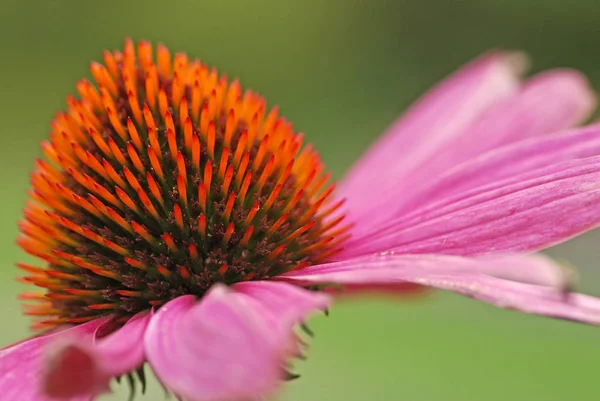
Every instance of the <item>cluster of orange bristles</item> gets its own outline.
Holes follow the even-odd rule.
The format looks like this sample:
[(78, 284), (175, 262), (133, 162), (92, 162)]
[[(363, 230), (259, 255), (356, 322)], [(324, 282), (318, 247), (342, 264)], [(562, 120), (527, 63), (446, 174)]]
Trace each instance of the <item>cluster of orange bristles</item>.
[(19, 264), (29, 275), (21, 279), (44, 289), (43, 293), (23, 293), (22, 298), (40, 301), (27, 306), (27, 314), (40, 317), (34, 328), (41, 329), (64, 323), (81, 323), (107, 313), (122, 314), (124, 319), (139, 311), (157, 306), (186, 293), (200, 296), (215, 282), (229, 283), (270, 277), (325, 260), (337, 251), (347, 236), (347, 227), (340, 224), (344, 216), (336, 214), (343, 202), (332, 200), (332, 189), (316, 152), (309, 146), (302, 148), (302, 139), (274, 107), (267, 115), (265, 100), (252, 91), (243, 91), (237, 81), (230, 82), (197, 60), (189, 60), (185, 54), (171, 55), (165, 47), (158, 45), (155, 64), (152, 45), (143, 41), (136, 45), (126, 40), (124, 51), (104, 52), (104, 65), (92, 62), (91, 71), (98, 87), (83, 79), (76, 85), (81, 99), (68, 98), (68, 112), (56, 115), (49, 141), (42, 145), (48, 161), (39, 160), (31, 177), (33, 187), (21, 226), (20, 246), (29, 253), (46, 261), (43, 267)]

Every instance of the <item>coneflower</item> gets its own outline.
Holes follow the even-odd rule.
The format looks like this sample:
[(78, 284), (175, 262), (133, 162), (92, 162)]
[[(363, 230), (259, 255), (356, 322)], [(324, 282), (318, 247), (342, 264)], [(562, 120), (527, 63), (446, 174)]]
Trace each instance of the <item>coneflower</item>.
[(135, 313), (159, 306), (186, 293), (201, 297), (213, 284), (265, 279), (321, 261), (334, 254), (346, 236), (341, 216), (336, 214), (341, 202), (330, 202), (333, 189), (316, 152), (310, 147), (302, 148), (303, 137), (294, 132), (290, 123), (278, 115), (277, 107), (269, 110), (263, 98), (251, 91), (243, 91), (239, 83), (217, 75), (217, 71), (180, 53), (173, 57), (164, 46), (158, 46), (155, 65), (151, 44), (140, 41), (136, 56), (133, 42), (127, 41), (123, 52), (104, 52), (104, 65), (92, 62), (91, 71), (98, 87), (83, 79), (77, 83), (80, 99), (68, 97), (68, 110), (54, 118), (50, 140), (42, 145), (48, 161), (38, 160), (36, 171), (31, 175), (32, 189), (21, 227), (20, 247), (48, 263), (42, 267), (19, 264), (29, 275), (21, 279), (46, 289), (45, 293), (26, 294), (22, 297), (40, 300), (25, 313), (41, 318), (35, 328), (51, 328), (59, 324), (85, 322), (110, 313), (121, 316), (124, 322)]
[(125, 376), (133, 386), (137, 375), (145, 383), (143, 365), (147, 361), (165, 387), (185, 401), (243, 401), (268, 398), (290, 374), (288, 359), (302, 355), (304, 346), (293, 329), (314, 311), (327, 309), (332, 292), (370, 288), (416, 289), (420, 285), (455, 291), (505, 308), (600, 325), (600, 302), (594, 298), (570, 292), (569, 274), (545, 257), (517, 254), (537, 251), (600, 225), (600, 125), (563, 131), (585, 119), (596, 104), (584, 78), (572, 71), (551, 71), (520, 84), (512, 56), (496, 52), (481, 57), (426, 95), (357, 163), (336, 193), (317, 154), (263, 98), (182, 53), (173, 56), (160, 44), (154, 57), (150, 43), (127, 41), (123, 51), (104, 52), (104, 64), (91, 63), (95, 84), (82, 79), (77, 85), (79, 98), (69, 97), (67, 111), (54, 118), (49, 141), (42, 144), (46, 159), (37, 161), (18, 244), (41, 261), (38, 265), (19, 264), (27, 274), (21, 280), (43, 289), (21, 295), (40, 335), (0, 350), (0, 392), (6, 399), (23, 401), (88, 400), (108, 390), (109, 380)]

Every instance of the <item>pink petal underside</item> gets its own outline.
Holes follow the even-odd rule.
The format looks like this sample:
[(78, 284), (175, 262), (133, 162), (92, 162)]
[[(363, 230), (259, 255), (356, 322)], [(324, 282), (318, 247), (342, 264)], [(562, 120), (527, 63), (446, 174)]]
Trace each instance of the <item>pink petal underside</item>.
[[(102, 388), (107, 390), (109, 381), (113, 378), (128, 373), (141, 366), (145, 359), (143, 344), (143, 336), (151, 315), (145, 312), (133, 317), (121, 328), (105, 337), (98, 339), (73, 337), (61, 342), (53, 352), (51, 370), (45, 377), (46, 384), (49, 394), (58, 399), (67, 399), (85, 394), (94, 393), (95, 389)], [(88, 377), (80, 382), (78, 386), (73, 386), (72, 376), (74, 372), (88, 372)]]
[[(73, 338), (86, 339), (91, 339), (98, 327), (105, 323), (107, 319), (97, 319), (93, 321), (47, 335), (33, 338), (0, 350), (0, 393), (3, 399), (25, 401), (49, 401), (56, 400), (45, 394), (43, 379), (48, 362), (52, 363), (52, 353), (54, 345)], [(87, 371), (72, 371), (72, 380), (71, 384), (77, 386), (81, 384), (85, 386), (91, 372)], [(64, 398), (70, 401), (89, 401), (95, 393), (87, 393), (78, 397)], [(81, 361), (81, 355), (73, 353), (68, 356), (68, 361)], [(61, 389), (51, 388), (51, 390), (59, 394)]]
[[(422, 192), (427, 192), (428, 186), (450, 169), (489, 150), (515, 141), (550, 133), (571, 127), (583, 121), (595, 107), (596, 101), (584, 76), (574, 71), (564, 70), (553, 70), (538, 75), (529, 80), (517, 93), (499, 102), (481, 115), (468, 127), (442, 148), (437, 150), (430, 158), (404, 176), (400, 177), (388, 173), (387, 167), (380, 171), (373, 171), (372, 174), (385, 177), (391, 185), (384, 194), (373, 193), (371, 209), (356, 211), (352, 209), (358, 227), (375, 226), (396, 213), (409, 210), (412, 205), (425, 204), (435, 198), (422, 196)], [(405, 157), (406, 149), (395, 149), (401, 157)], [(422, 136), (423, 143), (428, 144), (430, 139), (426, 136)], [(379, 211), (374, 215), (373, 210)]]
[[(565, 293), (564, 289), (507, 280), (518, 272), (520, 281), (534, 282), (538, 281), (534, 274), (528, 277), (523, 276), (521, 272), (537, 272), (543, 277), (546, 269), (561, 269), (548, 259), (540, 256), (506, 256), (494, 259), (481, 259), (442, 255), (398, 255), (386, 254), (360, 258), (341, 262), (312, 266), (280, 276), (278, 279), (304, 284), (325, 283), (336, 283), (346, 285), (394, 285), (400, 282), (409, 282), (456, 292), (504, 308), (517, 310), (523, 312), (600, 325), (600, 299), (580, 294)], [(505, 278), (494, 277), (492, 273), (497, 274), (503, 270), (503, 265), (506, 271), (500, 274)], [(544, 284), (547, 278), (540, 278), (540, 282)]]
[(347, 199), (347, 205), (350, 211), (361, 211), (371, 206), (373, 199), (383, 195), (411, 173), (414, 169), (435, 154), (470, 126), (481, 113), (518, 90), (519, 85), (517, 65), (523, 63), (512, 63), (516, 58), (505, 53), (493, 52), (476, 59), (436, 86), (419, 100), (396, 122), (387, 131), (352, 168), (338, 188), (340, 196)]
[(523, 179), (516, 178), (499, 187), (475, 192), (472, 196), (395, 219), (380, 227), (378, 231), (348, 245), (340, 257), (345, 258), (377, 252), (392, 250), (398, 253), (440, 253), (462, 255), (475, 255), (539, 250), (561, 242), (600, 225), (600, 156), (591, 158), (579, 159), (538, 170), (533, 178)]
[(205, 401), (252, 400), (259, 399), (275, 391), (283, 376), (284, 355), (278, 333), (270, 330), (272, 322), (265, 318), (269, 313), (254, 299), (244, 294), (234, 292), (221, 285), (216, 285), (198, 302), (193, 296), (182, 296), (166, 304), (158, 310), (149, 324), (144, 341), (147, 357), (156, 375), (163, 384), (177, 395), (188, 401)]

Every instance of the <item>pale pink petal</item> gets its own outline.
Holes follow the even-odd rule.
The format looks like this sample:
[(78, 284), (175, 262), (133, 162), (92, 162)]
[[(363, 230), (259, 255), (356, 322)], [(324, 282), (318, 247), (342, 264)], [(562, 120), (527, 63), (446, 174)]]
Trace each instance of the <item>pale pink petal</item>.
[(158, 310), (149, 324), (144, 341), (147, 357), (156, 375), (163, 384), (177, 395), (188, 401), (203, 401), (254, 400), (272, 393), (277, 387), (283, 376), (284, 355), (280, 347), (281, 342), (276, 337), (277, 333), (270, 331), (270, 323), (264, 320), (263, 314), (268, 313), (256, 302), (246, 295), (234, 292), (221, 285), (216, 285), (198, 302), (194, 296), (182, 296), (166, 304)]
[[(595, 97), (592, 93), (585, 77), (575, 71), (565, 70), (553, 70), (541, 74), (532, 78), (515, 94), (499, 102), (482, 114), (468, 127), (442, 148), (438, 149), (418, 166), (407, 172), (401, 177), (391, 174), (388, 167), (371, 173), (376, 176), (385, 177), (387, 185), (381, 187), (383, 193), (368, 192), (371, 196), (362, 196), (371, 200), (370, 208), (358, 211), (351, 209), (355, 221), (358, 225), (375, 227), (391, 215), (403, 211), (410, 210), (411, 205), (424, 204), (436, 198), (426, 197), (421, 195), (438, 177), (459, 164), (489, 150), (515, 141), (563, 130), (579, 123), (588, 116), (595, 106)], [(405, 150), (396, 150), (404, 157), (411, 157)], [(429, 137), (423, 137), (423, 144), (429, 144)]]
[(561, 242), (600, 225), (600, 156), (591, 158), (579, 159), (548, 167), (509, 181), (502, 186), (475, 192), (468, 197), (461, 196), (457, 201), (441, 205), (436, 205), (396, 219), (391, 219), (377, 231), (349, 243), (339, 258), (346, 258), (389, 250), (399, 253), (441, 253), (463, 255), (474, 255), (539, 250)]
[[(60, 398), (57, 392), (48, 392), (57, 398), (66, 399), (92, 392), (97, 388), (108, 388), (108, 384), (112, 378), (126, 374), (136, 369), (142, 365), (145, 359), (143, 343), (143, 336), (151, 315), (145, 312), (133, 317), (121, 328), (105, 337), (97, 339), (72, 337), (58, 344), (53, 353), (51, 370), (45, 379), (46, 383), (46, 388), (60, 391)], [(72, 386), (71, 379), (73, 372), (88, 372), (88, 377), (77, 386)]]
[[(0, 393), (3, 399), (25, 401), (52, 401), (51, 397), (45, 394), (49, 390), (59, 396), (64, 388), (57, 383), (58, 387), (44, 388), (42, 377), (45, 377), (48, 364), (52, 364), (52, 353), (54, 344), (73, 338), (92, 338), (97, 328), (106, 323), (106, 319), (96, 319), (96, 320), (50, 334), (33, 338), (0, 350)], [(81, 385), (88, 388), (87, 383), (93, 372), (85, 371), (74, 371), (73, 381), (69, 384), (75, 387)], [(103, 390), (96, 388), (94, 392), (83, 394), (78, 397), (67, 398), (70, 401), (88, 401), (95, 395)], [(69, 360), (79, 361), (80, 355), (71, 354)]]
[(505, 53), (495, 52), (483, 56), (468, 64), (453, 75), (436, 86), (408, 110), (404, 116), (391, 126), (388, 130), (352, 168), (339, 187), (340, 196), (348, 199), (348, 208), (352, 211), (361, 211), (369, 207), (373, 201), (406, 177), (415, 169), (468, 128), (480, 114), (499, 101), (516, 92), (519, 86), (518, 74), (524, 61), (513, 62), (518, 58)]
[[(488, 150), (511, 142), (558, 131), (575, 126), (585, 121), (596, 108), (597, 100), (587, 78), (575, 70), (560, 69), (546, 71), (528, 79), (519, 91), (481, 115), (456, 143), (450, 151), (442, 150), (445, 154), (443, 164), (452, 166)], [(436, 156), (436, 166), (439, 161)]]
[[(502, 308), (519, 310), (523, 312), (600, 325), (600, 300), (594, 297), (578, 294), (566, 293), (564, 289), (512, 281), (490, 275), (490, 271), (498, 272), (503, 266), (508, 270), (520, 270), (561, 269), (548, 259), (537, 256), (506, 256), (496, 260), (471, 258), (443, 255), (403, 255), (385, 254), (320, 265), (312, 266), (286, 274), (278, 278), (304, 285), (320, 283), (334, 283), (346, 285), (394, 285), (398, 283), (409, 282), (455, 292), (487, 302)], [(535, 282), (535, 277), (529, 276), (526, 281)], [(488, 262), (496, 265), (491, 268), (485, 266)], [(549, 265), (544, 269), (543, 264)]]

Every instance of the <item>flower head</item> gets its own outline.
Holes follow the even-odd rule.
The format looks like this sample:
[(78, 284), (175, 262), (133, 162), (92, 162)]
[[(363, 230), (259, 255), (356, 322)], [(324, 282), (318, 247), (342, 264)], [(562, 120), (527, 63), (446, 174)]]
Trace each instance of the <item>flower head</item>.
[(302, 147), (302, 139), (275, 108), (269, 111), (263, 98), (251, 91), (243, 92), (238, 81), (231, 82), (197, 60), (189, 60), (185, 53), (172, 56), (164, 46), (158, 46), (155, 65), (150, 43), (140, 42), (135, 56), (134, 43), (127, 41), (123, 52), (104, 52), (105, 65), (92, 63), (91, 70), (98, 87), (83, 79), (77, 85), (81, 99), (68, 98), (68, 110), (54, 118), (50, 140), (42, 145), (48, 161), (39, 160), (31, 179), (33, 187), (18, 241), (22, 248), (46, 262), (46, 267), (18, 265), (30, 274), (22, 279), (46, 289), (39, 302), (26, 313), (41, 318), (38, 328), (88, 321), (110, 313), (126, 318), (186, 294), (200, 297), (217, 282), (231, 284), (242, 281), (266, 279), (331, 257), (343, 239), (342, 217), (334, 214), (340, 205), (329, 202), (333, 189), (316, 152), (310, 147)]
[[(569, 274), (546, 257), (527, 255), (600, 225), (600, 125), (571, 129), (587, 117), (596, 103), (583, 76), (568, 70), (546, 72), (521, 85), (514, 57), (498, 52), (480, 57), (426, 95), (357, 162), (335, 195), (318, 156), (274, 109), (269, 112), (262, 98), (182, 54), (173, 56), (161, 45), (156, 52), (144, 41), (136, 47), (128, 40), (122, 52), (105, 52), (104, 64), (91, 64), (96, 85), (84, 80), (78, 84), (80, 99), (68, 98), (68, 110), (53, 121), (50, 141), (42, 144), (48, 160), (39, 160), (32, 178), (31, 201), (26, 208), (19, 245), (44, 261), (42, 266), (19, 265), (30, 274), (22, 279), (43, 289), (42, 293), (25, 293), (22, 298), (35, 301), (26, 311), (39, 319), (33, 327), (46, 331), (39, 336), (0, 350), (0, 391), (11, 400), (42, 401), (52, 399), (87, 400), (107, 390), (110, 379), (124, 375), (144, 377), (142, 366), (147, 361), (165, 387), (187, 401), (259, 400), (273, 393), (288, 372), (288, 358), (302, 355), (303, 348), (293, 328), (314, 311), (326, 309), (336, 290), (431, 287), (454, 291), (504, 308), (600, 325), (600, 300), (573, 292)], [(343, 198), (351, 226), (339, 211), (343, 203)]]

